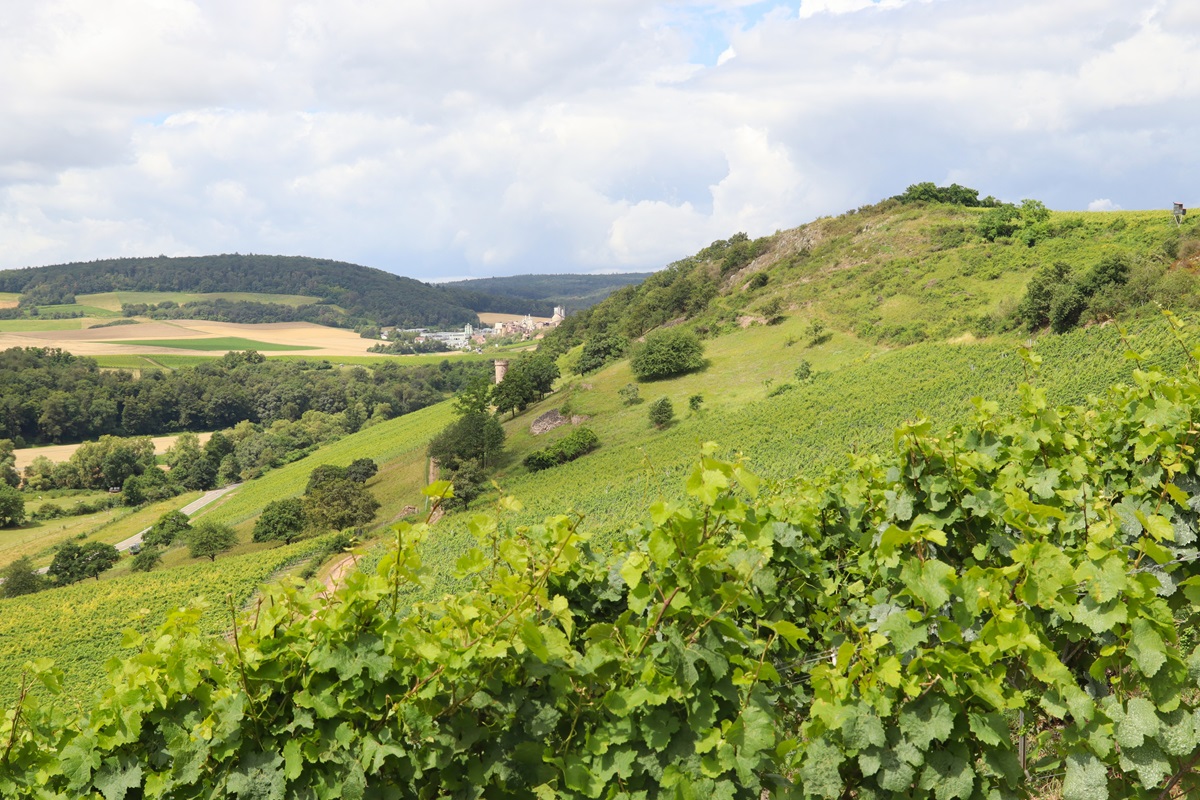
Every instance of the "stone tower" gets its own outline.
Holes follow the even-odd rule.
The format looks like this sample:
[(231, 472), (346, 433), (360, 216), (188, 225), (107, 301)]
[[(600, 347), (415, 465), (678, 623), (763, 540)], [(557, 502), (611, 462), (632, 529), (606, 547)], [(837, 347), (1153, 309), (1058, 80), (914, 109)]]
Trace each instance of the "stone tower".
[(503, 380), (507, 372), (509, 364), (508, 360), (499, 359), (493, 361), (494, 367), (495, 383), (498, 384)]

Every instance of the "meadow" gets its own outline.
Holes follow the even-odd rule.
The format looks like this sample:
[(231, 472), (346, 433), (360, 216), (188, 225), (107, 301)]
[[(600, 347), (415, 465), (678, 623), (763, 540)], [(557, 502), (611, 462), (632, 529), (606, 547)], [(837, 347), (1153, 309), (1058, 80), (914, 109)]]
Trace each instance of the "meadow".
[[(31, 556), (36, 567), (48, 567), (52, 561), (55, 548), (67, 540), (99, 541), (115, 545), (148, 527), (166, 512), (181, 508), (199, 497), (200, 492), (189, 492), (182, 495), (136, 509), (117, 507), (90, 514), (28, 522), (19, 528), (0, 530), (0, 569), (22, 556)], [(80, 492), (69, 496), (26, 502), (26, 512), (32, 513), (48, 502), (69, 510), (77, 502), (89, 502), (111, 496), (104, 492)]]

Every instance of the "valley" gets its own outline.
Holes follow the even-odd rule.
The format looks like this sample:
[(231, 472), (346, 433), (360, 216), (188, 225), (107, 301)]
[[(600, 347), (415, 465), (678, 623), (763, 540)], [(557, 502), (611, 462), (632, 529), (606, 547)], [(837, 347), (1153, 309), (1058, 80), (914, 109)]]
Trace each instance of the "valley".
[[(211, 369), (268, 380), (224, 351), (256, 349), (273, 365), (332, 362), (291, 384), (359, 387), (309, 408), (282, 410), (259, 433), (307, 426), (314, 435), (291, 443), (191, 521), (231, 529), (237, 541), (213, 559), (169, 545), (151, 572), (133, 572), (129, 557), (92, 579), (0, 601), (0, 703), (13, 704), (29, 659), (52, 659), (62, 697), (87, 702), (111, 680), (129, 692), (135, 668), (168, 673), (166, 650), (132, 656), (163, 623), (203, 661), (233, 658), (223, 642), (240, 625), (255, 668), (323, 636), (308, 662), (302, 704), (329, 721), (368, 712), (371, 693), (417, 697), (430, 730), (475, 702), (514, 736), (566, 738), (571, 697), (590, 697), (572, 711), (603, 732), (615, 717), (642, 720), (649, 740), (616, 736), (610, 746), (650, 764), (713, 741), (701, 793), (752, 786), (782, 768), (812, 796), (836, 796), (845, 781), (864, 797), (904, 782), (968, 788), (936, 797), (985, 797), (984, 788), (1052, 796), (1063, 789), (1062, 748), (1076, 740), (1064, 718), (1113, 712), (1046, 661), (1072, 650), (1094, 660), (1093, 683), (1109, 671), (1145, 685), (1164, 721), (1174, 715), (1188, 672), (1178, 633), (1197, 613), (1190, 588), (1152, 600), (1156, 587), (1123, 578), (1080, 596), (1048, 576), (1063, 571), (1089, 587), (1095, 570), (1146, 570), (1191, 587), (1190, 495), (1198, 490), (1191, 437), (1200, 409), (1195, 381), (1196, 334), (1184, 321), (1196, 308), (1197, 228), (1151, 212), (1017, 214), (1012, 232), (988, 239), (985, 208), (888, 201), (756, 241), (734, 236), (574, 314), (529, 350), (458, 357), (366, 355), (370, 341), (349, 330), (302, 322), (249, 323), (139, 319), (133, 324), (94, 328), (77, 319), (0, 320), (0, 347), (58, 347), (112, 369), (187, 377)], [(0, 568), (26, 557), (44, 567), (65, 541), (115, 543), (199, 496), (194, 488), (168, 498), (0, 529)], [(314, 498), (313, 475), (365, 461), (377, 467), (360, 485), (379, 503), (367, 521), (285, 540), (255, 540), (268, 505)], [(430, 464), (430, 442), (470, 414), (483, 414), (503, 431), (503, 446), (474, 465)], [(702, 364), (665, 377), (639, 378), (633, 362), (663, 330), (680, 330), (702, 343)], [(540, 357), (555, 367), (550, 392), (529, 391), (492, 416), (491, 358), (508, 359), (516, 376)], [(421, 368), (431, 391), (406, 410), (355, 409), (355, 395), (387, 381), (397, 405), (410, 389), (395, 364)], [(615, 767), (583, 754), (572, 791), (594, 797), (608, 774), (653, 781), (654, 768)], [(528, 458), (586, 427), (599, 446), (566, 462), (535, 470)], [(350, 550), (360, 567), (341, 576), (335, 603), (323, 606), (312, 579)], [(716, 698), (713, 710), (678, 712), (697, 728), (664, 734), (663, 709), (689, 703), (699, 685)], [(1050, 692), (1041, 703), (986, 673), (1001, 658), (1029, 684)], [(1113, 662), (1114, 643), (1137, 638), (1166, 663)], [(86, 308), (163, 301), (165, 295), (75, 294)], [(1026, 626), (999, 645), (973, 619), (996, 615)], [(25, 506), (102, 500), (109, 493), (59, 489), (61, 499), (27, 497)], [(490, 700), (460, 696), (450, 674), (494, 687)], [(1014, 766), (1018, 739), (1042, 757), (1027, 780)], [(71, 457), (65, 446), (14, 450), (18, 471), (36, 454)], [(440, 476), (475, 498), (442, 508)], [(1038, 282), (1059, 261), (1061, 292), (1039, 299)], [(297, 295), (225, 299), (301, 307), (313, 296)], [(533, 420), (557, 410), (567, 423), (535, 436)], [(333, 710), (336, 672), (358, 696)], [(284, 674), (263, 666), (255, 691), (269, 693)], [(559, 773), (542, 764), (522, 778), (531, 788)], [(533, 712), (505, 693), (544, 690)], [(255, 701), (243, 674), (221, 688)], [(397, 678), (369, 662), (386, 646)], [(1018, 708), (1045, 726), (1031, 733), (1017, 724)], [(986, 613), (970, 604), (988, 592), (1000, 599)], [(241, 423), (202, 432), (236, 440)], [(660, 425), (648, 413), (665, 400), (670, 412)], [(1066, 769), (1070, 783), (1101, 760)], [(1113, 756), (1102, 768), (1139, 773)], [(43, 701), (56, 693), (42, 686), (26, 695)], [(958, 760), (945, 767), (937, 740)], [(954, 669), (972, 679), (949, 686)]]

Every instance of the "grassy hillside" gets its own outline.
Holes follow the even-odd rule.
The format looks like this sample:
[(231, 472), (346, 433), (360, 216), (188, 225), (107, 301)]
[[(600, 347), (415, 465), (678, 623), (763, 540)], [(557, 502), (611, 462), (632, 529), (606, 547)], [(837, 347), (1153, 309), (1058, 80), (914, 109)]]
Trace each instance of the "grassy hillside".
[[(602, 546), (645, 518), (649, 504), (658, 497), (677, 498), (703, 441), (717, 441), (727, 453), (741, 452), (759, 474), (781, 480), (845, 463), (848, 451), (882, 452), (891, 445), (894, 427), (921, 416), (930, 417), (938, 430), (966, 417), (976, 395), (1012, 405), (1018, 383), (1031, 377), (1015, 346), (1028, 340), (1025, 331), (1004, 331), (1008, 306), (1021, 294), (1032, 273), (1047, 259), (1069, 259), (1083, 267), (1115, 249), (1129, 256), (1145, 274), (1187, 273), (1191, 227), (1176, 231), (1154, 213), (1052, 215), (1055, 235), (1029, 246), (1016, 240), (988, 242), (970, 232), (983, 211), (951, 207), (902, 207), (883, 205), (776, 235), (762, 243), (724, 242), (579, 315), (546, 345), (561, 351), (591, 335), (612, 331), (631, 336), (665, 312), (689, 317), (689, 324), (707, 332), (707, 369), (677, 379), (639, 384), (642, 403), (626, 406), (617, 392), (633, 381), (628, 361), (618, 361), (589, 376), (567, 376), (547, 399), (506, 422), (507, 453), (493, 477), (526, 505), (516, 521), (535, 522), (548, 514), (578, 510), (585, 528)], [(427, 479), (426, 444), (454, 415), (449, 403), (444, 403), (351, 435), (245, 486), (204, 513), (209, 518), (234, 525), (245, 540), (267, 501), (300, 494), (313, 467), (370, 457), (382, 466), (368, 486), (383, 502), (376, 528), (383, 528), (421, 502), (419, 491)], [(1116, 325), (1091, 325), (1061, 336), (1040, 334), (1033, 347), (1044, 362), (1036, 379), (1054, 403), (1079, 401), (1132, 374)], [(528, 429), (533, 419), (553, 407), (585, 417), (602, 442), (597, 451), (575, 462), (533, 474), (522, 465), (523, 457), (564, 437), (570, 425), (535, 438)], [(466, 519), (495, 500), (493, 492), (466, 513), (443, 518), (424, 552), (443, 580), (433, 593), (453, 584), (452, 565), (467, 543)], [(1160, 364), (1173, 365), (1182, 359), (1162, 320), (1133, 312), (1138, 348), (1153, 349)], [(647, 408), (661, 396), (672, 400), (677, 422), (661, 432), (648, 425)], [(122, 597), (88, 597), (95, 619), (125, 614)], [(30, 645), (15, 632), (0, 642), (0, 671)], [(243, 544), (240, 564), (273, 563), (277, 550)], [(38, 615), (38, 603), (59, 604), (57, 591), (23, 600), (18, 613)], [(231, 580), (247, 593), (263, 573), (247, 567)], [(97, 627), (95, 653), (116, 653), (117, 642)], [(802, 360), (810, 363), (814, 376), (801, 382), (793, 374)], [(826, 325), (831, 335), (811, 344), (814, 320)]]
[(640, 286), (623, 289), (598, 306), (571, 317), (546, 340), (558, 352), (604, 333), (635, 339), (660, 324), (686, 322), (708, 336), (802, 312), (873, 343), (904, 345), (965, 335), (985, 336), (1021, 327), (1012, 314), (1036, 270), (1062, 261), (1079, 276), (1108, 256), (1124, 257), (1132, 267), (1124, 298), (1125, 308), (1098, 307), (1083, 320), (1108, 318), (1116, 311), (1137, 313), (1159, 302), (1175, 307), (1196, 307), (1200, 302), (1194, 278), (1200, 246), (1200, 220), (1192, 219), (1179, 228), (1167, 212), (1058, 212), (1012, 236), (989, 239), (979, 232), (989, 210), (939, 204), (902, 204), (892, 200), (752, 241), (740, 236), (718, 242), (656, 274)]

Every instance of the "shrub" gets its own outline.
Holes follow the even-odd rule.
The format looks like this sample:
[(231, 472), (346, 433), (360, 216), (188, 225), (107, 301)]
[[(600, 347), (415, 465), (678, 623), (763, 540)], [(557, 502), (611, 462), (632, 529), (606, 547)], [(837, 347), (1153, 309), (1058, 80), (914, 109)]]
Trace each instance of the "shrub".
[(581, 376), (598, 370), (606, 364), (621, 357), (629, 344), (620, 336), (610, 335), (596, 337), (587, 341), (583, 346), (580, 356), (575, 366), (575, 372)]
[(701, 408), (704, 402), (703, 394), (696, 394), (689, 397), (689, 407), (692, 412), (698, 412)]
[(456, 463), (455, 467), (447, 471), (443, 477), (453, 485), (454, 495), (443, 502), (447, 508), (464, 508), (487, 489), (488, 481), (488, 474), (476, 459), (467, 459)]
[(580, 427), (551, 447), (529, 454), (523, 462), (529, 470), (537, 471), (545, 469), (574, 460), (594, 450), (599, 444), (599, 439), (591, 429)]
[(655, 427), (659, 429), (663, 429), (669, 426), (674, 420), (674, 412), (672, 404), (668, 398), (664, 397), (656, 401), (650, 406), (648, 415), (650, 423)]
[(812, 368), (810, 363), (806, 360), (802, 360), (793, 373), (796, 381), (801, 382), (807, 381), (812, 376)]
[(631, 383), (618, 390), (618, 394), (624, 405), (634, 405), (642, 402), (640, 395), (638, 386)]
[(186, 537), (190, 555), (194, 558), (206, 557), (214, 562), (217, 555), (230, 549), (237, 544), (237, 536), (234, 530), (229, 526), (205, 520), (192, 528)]
[(16, 489), (5, 483), (0, 483), (0, 528), (17, 527), (25, 522), (25, 503), (23, 495)]
[(632, 373), (640, 380), (651, 380), (670, 377), (701, 369), (705, 364), (702, 344), (695, 333), (681, 328), (672, 328), (654, 332), (648, 335), (643, 343), (635, 349), (631, 362)]
[(305, 518), (302, 501), (298, 498), (287, 498), (267, 503), (255, 524), (252, 536), (253, 542), (262, 542), (279, 540), (288, 545), (299, 536), (305, 527)]
[(807, 327), (806, 332), (809, 337), (807, 345), (809, 347), (818, 346), (828, 341), (832, 337), (832, 333), (826, 330), (825, 324), (819, 319), (813, 319)]
[(159, 547), (149, 546), (140, 549), (132, 558), (130, 564), (130, 570), (137, 572), (149, 572), (161, 563), (162, 557), (162, 551)]
[(0, 597), (10, 598), (37, 592), (45, 588), (47, 581), (34, 567), (32, 560), (28, 555), (17, 559), (0, 571)]
[(378, 473), (378, 464), (373, 460), (366, 457), (353, 460), (346, 469), (346, 477), (352, 480), (360, 483), (364, 483)]
[(177, 510), (168, 512), (160, 517), (151, 528), (143, 537), (143, 544), (149, 547), (169, 547), (179, 535), (191, 530), (191, 527), (188, 516)]

